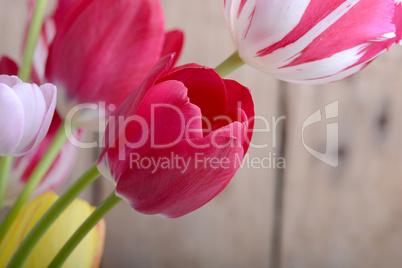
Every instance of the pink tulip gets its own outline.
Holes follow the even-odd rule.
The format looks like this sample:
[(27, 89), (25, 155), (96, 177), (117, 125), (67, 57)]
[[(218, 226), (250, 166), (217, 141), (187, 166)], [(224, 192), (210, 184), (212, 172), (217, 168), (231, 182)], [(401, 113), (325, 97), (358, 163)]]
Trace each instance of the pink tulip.
[[(22, 156), (13, 159), (12, 170), (10, 173), (5, 195), (5, 204), (8, 205), (12, 204), (21, 191), (38, 163), (46, 151), (61, 124), (61, 119), (56, 110), (49, 129), (49, 130), (42, 142), (28, 153)], [(68, 141), (66, 141), (65, 145), (64, 145), (47, 173), (41, 181), (32, 196), (35, 197), (49, 190), (54, 190), (62, 183), (63, 183), (69, 174), (77, 156), (78, 148)], [(15, 75), (18, 73), (18, 66), (14, 61), (5, 56), (3, 56), (0, 61), (0, 74)], [(79, 130), (76, 130), (73, 135), (76, 140), (80, 140), (83, 135), (83, 131)], [(36, 82), (39, 79), (33, 74), (32, 80)]]
[(56, 102), (56, 87), (51, 84), (45, 84), (39, 87), (35, 84), (31, 84), (23, 83), (17, 76), (0, 75), (0, 124), (2, 128), (0, 132), (0, 156), (19, 156), (27, 153), (40, 143), (45, 136), (48, 130), (54, 113)]
[(86, 0), (80, 1), (60, 0), (58, 9), (55, 14), (57, 32), (50, 50), (47, 64), (46, 73), (47, 79), (59, 87), (58, 110), (64, 118), (77, 104), (105, 104), (104, 109), (81, 109), (73, 116), (73, 123), (78, 126), (89, 128), (97, 125), (100, 114), (113, 112), (114, 108), (122, 103), (127, 96), (138, 86), (163, 53), (180, 52), (183, 41), (183, 34), (177, 30), (165, 35), (164, 30), (164, 19), (161, 5), (158, 0)]
[(224, 12), (236, 47), (242, 60), (255, 68), (285, 81), (315, 84), (333, 82), (347, 77), (361, 70), (382, 52), (389, 49), (391, 45), (400, 41), (402, 37), (402, 8), (400, 0), (330, 0), (326, 1), (316, 0), (294, 2), (289, 0), (278, 1), (268, 0), (224, 0)]
[(116, 111), (116, 117), (109, 120), (104, 139), (104, 148), (98, 163), (99, 171), (116, 182), (116, 194), (127, 201), (137, 211), (147, 214), (159, 214), (171, 218), (180, 217), (202, 206), (223, 190), (237, 171), (248, 148), (252, 134), (253, 122), (248, 122), (254, 115), (254, 106), (249, 90), (236, 82), (223, 79), (212, 69), (195, 64), (184, 65), (168, 71), (173, 58), (167, 56), (158, 63), (143, 82)]

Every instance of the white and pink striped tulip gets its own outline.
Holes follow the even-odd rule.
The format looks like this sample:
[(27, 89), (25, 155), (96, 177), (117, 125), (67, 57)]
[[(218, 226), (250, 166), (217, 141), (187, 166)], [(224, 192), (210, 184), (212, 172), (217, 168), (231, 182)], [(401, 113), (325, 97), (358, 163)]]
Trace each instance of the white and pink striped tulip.
[(274, 76), (279, 79), (291, 82), (317, 84), (327, 83), (343, 79), (361, 70), (381, 53), (389, 49), (392, 44), (400, 42), (402, 35), (402, 9), (401, 0), (300, 0), (296, 1), (286, 0), (224, 0), (224, 12), (236, 47), (242, 60), (256, 69)]

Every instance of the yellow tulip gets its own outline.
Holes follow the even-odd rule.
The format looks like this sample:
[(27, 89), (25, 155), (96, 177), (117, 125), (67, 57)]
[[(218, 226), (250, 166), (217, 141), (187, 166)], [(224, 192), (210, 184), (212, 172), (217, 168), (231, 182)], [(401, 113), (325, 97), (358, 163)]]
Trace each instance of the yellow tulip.
[[(25, 263), (23, 267), (47, 267), (65, 243), (75, 231), (95, 209), (85, 201), (77, 198), (60, 216), (47, 231), (36, 246)], [(23, 240), (36, 223), (47, 210), (59, 197), (52, 192), (47, 192), (37, 197), (27, 204), (16, 221), (15, 225), (11, 227), (0, 246), (0, 267), (6, 267), (18, 247)], [(89, 268), (98, 267), (100, 263), (103, 251), (105, 232), (105, 224), (103, 219), (94, 227), (75, 249), (66, 261), (62, 267), (78, 267)]]

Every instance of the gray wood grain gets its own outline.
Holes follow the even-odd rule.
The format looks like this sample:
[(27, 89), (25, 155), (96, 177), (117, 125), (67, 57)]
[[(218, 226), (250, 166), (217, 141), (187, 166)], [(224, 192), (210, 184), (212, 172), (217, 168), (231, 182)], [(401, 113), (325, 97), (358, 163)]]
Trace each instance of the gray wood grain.
[[(402, 80), (400, 63), (402, 59), (401, 47), (397, 46), (382, 56), (360, 73), (344, 81), (324, 86), (308, 86), (290, 85), (289, 102), (289, 149), (287, 153), (288, 167), (286, 174), (283, 245), (283, 267), (400, 267), (402, 258), (397, 249), (402, 242), (402, 228), (400, 224), (402, 208), (400, 198), (402, 187), (401, 175), (402, 169), (402, 139), (401, 134), (402, 126), (401, 113), (402, 95), (401, 90)], [(309, 115), (334, 101), (339, 101), (339, 118), (328, 122), (339, 122), (339, 167), (333, 168), (312, 157), (303, 147), (300, 135), (303, 122)], [(312, 147), (325, 152), (326, 126), (324, 122), (306, 129), (306, 142)]]

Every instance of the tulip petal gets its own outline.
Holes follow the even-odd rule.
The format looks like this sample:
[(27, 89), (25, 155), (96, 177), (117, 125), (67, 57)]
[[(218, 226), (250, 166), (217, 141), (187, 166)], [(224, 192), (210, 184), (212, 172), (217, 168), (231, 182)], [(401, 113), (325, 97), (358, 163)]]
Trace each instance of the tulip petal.
[(247, 152), (252, 139), (254, 124), (254, 116), (255, 118), (254, 109), (254, 102), (253, 102), (250, 90), (246, 88), (237, 82), (233, 80), (229, 80), (225, 79), (224, 82), (227, 89), (227, 110), (226, 114), (231, 115), (233, 121), (237, 121), (248, 125), (248, 129), (246, 134), (247, 138), (246, 142), (243, 142), (244, 153)]
[(15, 92), (19, 97), (24, 109), (26, 123), (25, 124), (24, 135), (19, 145), (16, 150), (16, 155), (21, 155), (26, 153), (38, 144), (45, 136), (49, 128), (54, 112), (56, 101), (56, 88), (50, 84), (42, 85), (39, 89), (38, 85), (21, 83), (15, 86), (14, 87)]
[(85, 0), (79, 3), (67, 17), (62, 27), (57, 33), (50, 51), (46, 69), (49, 80), (53, 82), (62, 90), (66, 91), (65, 96), (70, 101), (74, 100), (80, 103), (96, 103), (100, 101), (106, 101), (106, 105), (111, 104), (120, 105), (123, 101), (141, 82), (159, 58), (163, 43), (164, 31), (164, 22), (161, 4), (156, 0), (139, 0), (135, 1), (127, 0), (99, 0), (95, 1)]
[(57, 89), (54, 85), (50, 84), (45, 84), (40, 86), (40, 90), (41, 90), (46, 103), (46, 112), (40, 129), (36, 140), (34, 144), (34, 146), (35, 146), (41, 142), (46, 135), (46, 133), (47, 133), (53, 118), (55, 111), (57, 99)]
[[(256, 52), (255, 56), (263, 61), (266, 66), (266, 69), (279, 68), (291, 63), (295, 58), (299, 57), (306, 48), (315, 40), (320, 41), (318, 37), (329, 29), (328, 29), (333, 24), (342, 19), (359, 1), (357, 0), (334, 0), (330, 5), (326, 5), (327, 9), (326, 9), (317, 1), (311, 1), (304, 11), (300, 11), (298, 15), (303, 15), (294, 27), (288, 32), (282, 32), (286, 35), (281, 39), (277, 40), (273, 43), (267, 40), (268, 43), (263, 48)], [(327, 54), (332, 41), (331, 39), (325, 39), (325, 46), (321, 45), (320, 50), (314, 52), (319, 53), (325, 50)], [(270, 66), (266, 65), (267, 62), (274, 63), (275, 65), (270, 64)], [(331, 56), (335, 52), (329, 51)], [(256, 65), (256, 60), (252, 63)]]
[[(193, 141), (196, 145), (209, 147), (194, 149), (194, 144), (190, 144), (186, 141), (182, 141), (168, 150), (158, 149), (152, 149), (138, 159), (133, 157), (131, 168), (122, 173), (116, 186), (116, 195), (124, 199), (134, 208), (140, 212), (147, 214), (159, 214), (171, 218), (180, 217), (200, 207), (209, 201), (224, 189), (239, 168), (244, 153), (242, 147), (234, 136), (228, 135), (229, 132), (222, 131), (217, 135), (212, 135)], [(164, 167), (153, 164), (148, 169), (140, 159), (148, 159), (156, 164), (159, 160), (168, 164)], [(235, 122), (233, 128), (243, 128), (241, 124)], [(218, 149), (212, 144), (224, 146)]]
[(286, 78), (284, 81), (292, 82), (302, 84), (325, 84), (335, 82), (351, 76), (361, 70), (368, 65), (371, 61), (367, 61), (358, 65), (356, 65), (350, 68), (348, 68), (336, 74), (332, 75), (328, 75), (324, 77), (321, 77), (308, 80), (294, 80)]
[(79, 2), (80, 4), (80, 0), (59, 0), (58, 3), (58, 5), (54, 15), (54, 20), (57, 28), (60, 28), (64, 22), (66, 18), (68, 18), (69, 13), (73, 12), (74, 9)]
[[(288, 66), (294, 66), (306, 62), (327, 58), (337, 53), (359, 47), (365, 43), (366, 50), (360, 50), (359, 60), (357, 64), (367, 60), (376, 55), (397, 41), (393, 38), (385, 38), (381, 43), (381, 50), (377, 51), (373, 54), (364, 56), (373, 44), (374, 46), (384, 34), (395, 33), (395, 26), (392, 22), (392, 18), (395, 10), (394, 1), (389, 1), (367, 0), (365, 1), (360, 1), (355, 5), (337, 21), (329, 26), (318, 36), (303, 50), (301, 55), (293, 60)], [(328, 40), (323, 50), (322, 40)], [(354, 25), (351, 30), (350, 25)]]
[(24, 108), (24, 113), (25, 123), (24, 134), (22, 139), (19, 145), (16, 150), (22, 154), (27, 152), (31, 148), (32, 148), (36, 140), (37, 135), (42, 124), (44, 116), (46, 112), (46, 104), (42, 93), (37, 85), (33, 84), (20, 83), (13, 88), (15, 92), (18, 96)]
[[(217, 74), (215, 70), (195, 64), (188, 64), (186, 65), (174, 68), (159, 79), (159, 81), (174, 80), (181, 81), (189, 90), (188, 95), (190, 102), (198, 106), (201, 110), (202, 114), (210, 125), (215, 125), (216, 117), (225, 114), (226, 106), (226, 96), (227, 94), (226, 89), (221, 77)], [(208, 129), (206, 122), (203, 122), (203, 128)]]
[(21, 79), (20, 79), (16, 76), (0, 75), (0, 83), (6, 84), (7, 86), (11, 87), (11, 88), (20, 83), (22, 83)]
[(13, 75), (17, 75), (18, 71), (18, 67), (16, 63), (8, 57), (6, 56), (2, 56), (0, 62), (0, 74)]
[[(25, 121), (24, 112), (24, 108), (17, 94), (8, 86), (3, 82), (13, 83), (13, 81), (7, 80), (4, 76), (0, 76), (0, 126), (2, 126), (2, 130), (0, 132), (0, 155), (3, 156), (13, 155), (13, 153), (18, 146), (23, 136), (24, 130)], [(15, 80), (14, 77), (11, 79)]]
[[(154, 84), (157, 79), (170, 68), (173, 61), (174, 55), (167, 55), (158, 61), (144, 80), (136, 90), (132, 92), (128, 98), (119, 106), (115, 113), (117, 115), (119, 115), (125, 118), (135, 114), (141, 104), (142, 100), (145, 96), (148, 91)], [(115, 129), (117, 128), (120, 136), (121, 130), (119, 126), (113, 125), (109, 122), (104, 135), (103, 142), (103, 148), (112, 148), (109, 154), (113, 154), (114, 149), (120, 148), (119, 136), (116, 137)], [(101, 154), (98, 160), (97, 166), (102, 175), (109, 179), (113, 181), (113, 176), (110, 165), (107, 155), (108, 151), (102, 150)], [(123, 144), (124, 147), (127, 144)]]
[[(118, 131), (124, 131), (124, 135), (119, 135), (118, 145), (109, 149), (107, 154), (107, 158), (128, 160), (132, 151), (139, 152), (147, 151), (150, 148), (161, 148), (168, 150), (184, 138), (198, 138), (202, 137), (201, 121), (201, 112), (199, 108), (188, 101), (187, 90), (182, 83), (175, 81), (166, 81), (152, 87), (150, 91), (148, 91), (135, 115), (147, 124), (138, 124), (137, 122), (126, 124), (124, 123), (117, 126)], [(125, 162), (111, 162), (109, 168), (112, 170), (119, 170), (126, 167)], [(159, 134), (164, 132), (164, 136)]]
[[(119, 106), (115, 113), (120, 115), (124, 117), (128, 117), (136, 112), (140, 106), (143, 99), (147, 93), (149, 89), (153, 86), (156, 80), (164, 73), (169, 69), (174, 59), (174, 55), (167, 55), (158, 61), (155, 65), (151, 71), (138, 88), (134, 90), (130, 96)], [(105, 136), (103, 140), (104, 142), (103, 147), (115, 147), (114, 143), (109, 144), (110, 140), (108, 131), (106, 131)]]
[(184, 34), (182, 31), (178, 30), (174, 30), (167, 32), (165, 35), (165, 39), (161, 54), (162, 57), (172, 53), (175, 53), (175, 57), (172, 66), (174, 66), (179, 58), (183, 47), (184, 39)]
[[(185, 137), (192, 138), (202, 138), (201, 113), (200, 108), (189, 101), (188, 92), (187, 88), (181, 82), (172, 80), (160, 83), (151, 88), (143, 100), (136, 114), (152, 124), (150, 126), (150, 138), (151, 146), (160, 146), (168, 148), (170, 143), (172, 144)], [(127, 132), (135, 133), (135, 129), (127, 129)], [(188, 133), (186, 132), (187, 128), (193, 130)], [(158, 133), (164, 133), (164, 135), (158, 135)]]

